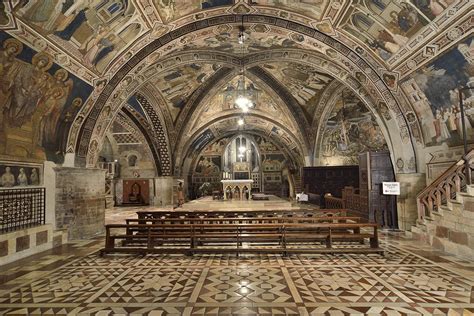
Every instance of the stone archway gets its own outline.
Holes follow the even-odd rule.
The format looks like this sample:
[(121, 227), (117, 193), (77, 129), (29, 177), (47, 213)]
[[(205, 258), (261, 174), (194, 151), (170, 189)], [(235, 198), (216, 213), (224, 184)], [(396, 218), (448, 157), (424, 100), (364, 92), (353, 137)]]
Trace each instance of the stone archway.
[[(341, 63), (347, 63), (364, 73), (373, 82), (368, 86), (369, 92), (379, 96), (380, 100), (386, 100), (388, 105), (396, 114), (397, 120), (402, 126), (403, 137), (407, 140), (402, 142), (402, 136), (391, 134), (391, 139), (405, 151), (403, 155), (405, 159), (414, 158), (413, 146), (408, 145), (411, 141), (406, 120), (395, 99), (381, 78), (378, 70), (365, 61), (359, 54), (341, 42), (325, 34), (306, 26), (280, 18), (258, 15), (227, 15), (194, 22), (168, 33), (153, 41), (138, 52), (114, 75), (100, 94), (80, 130), (78, 135), (71, 137), (77, 140), (76, 147), (76, 155), (79, 162), (90, 166), (94, 165), (104, 131), (111, 120), (105, 118), (101, 113), (106, 107), (107, 102), (118, 103), (123, 101), (118, 92), (117, 88), (126, 88), (131, 91), (138, 84), (131, 76), (124, 86), (122, 82), (132, 70), (136, 71), (147, 56), (168, 43), (194, 31), (211, 27), (222, 24), (232, 24), (240, 23), (243, 17), (246, 23), (260, 23), (285, 28), (320, 41), (331, 47), (337, 53), (341, 56)], [(106, 111), (111, 111), (110, 106)]]

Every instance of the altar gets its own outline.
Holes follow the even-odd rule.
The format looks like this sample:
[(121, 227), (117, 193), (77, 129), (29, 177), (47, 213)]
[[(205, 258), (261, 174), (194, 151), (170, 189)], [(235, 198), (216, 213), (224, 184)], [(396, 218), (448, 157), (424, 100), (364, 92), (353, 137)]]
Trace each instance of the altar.
[(243, 200), (247, 191), (248, 193), (248, 199), (251, 200), (251, 192), (253, 180), (251, 179), (240, 179), (238, 180), (221, 180), (223, 187), (224, 200), (228, 200), (229, 197), (236, 199)]

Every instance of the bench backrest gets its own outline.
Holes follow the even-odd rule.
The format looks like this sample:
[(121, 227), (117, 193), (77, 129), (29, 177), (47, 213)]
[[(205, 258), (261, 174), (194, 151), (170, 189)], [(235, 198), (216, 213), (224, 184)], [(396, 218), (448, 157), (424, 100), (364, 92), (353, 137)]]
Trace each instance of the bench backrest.
[(340, 228), (338, 229), (345, 228), (349, 229), (358, 228), (366, 228), (368, 227), (376, 229), (379, 224), (373, 223), (238, 223), (224, 224), (220, 223), (196, 224), (190, 224), (181, 223), (177, 224), (109, 224), (105, 225), (106, 229), (119, 228), (167, 228), (171, 229), (176, 228), (194, 228), (196, 229), (210, 227), (214, 228), (247, 227), (263, 227), (296, 228)]
[(144, 224), (145, 223), (186, 223), (215, 223), (213, 222), (222, 223), (228, 223), (259, 222), (284, 223), (297, 222), (307, 222), (311, 223), (316, 222), (354, 222), (358, 223), (361, 222), (361, 217), (340, 216), (322, 216), (320, 217), (232, 217), (210, 218), (189, 218), (185, 217), (181, 218), (161, 218), (139, 219), (126, 219), (126, 224), (140, 223)]
[(139, 218), (161, 218), (184, 217), (236, 217), (240, 216), (249, 217), (269, 217), (273, 216), (278, 217), (308, 217), (327, 216), (327, 214), (342, 214), (343, 217), (350, 211), (346, 209), (333, 209), (329, 210), (309, 209), (297, 209), (293, 210), (277, 210), (273, 211), (263, 210), (229, 210), (207, 211), (192, 211), (194, 210), (186, 211), (138, 211), (136, 212)]

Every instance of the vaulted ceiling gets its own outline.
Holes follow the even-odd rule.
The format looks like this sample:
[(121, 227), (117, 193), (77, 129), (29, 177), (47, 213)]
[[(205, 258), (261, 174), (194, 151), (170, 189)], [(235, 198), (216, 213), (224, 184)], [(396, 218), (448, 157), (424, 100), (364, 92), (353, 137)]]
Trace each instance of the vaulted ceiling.
[[(469, 16), (473, 4), (465, 0), (455, 0), (434, 2), (382, 0), (294, 1), (260, 0), (241, 1), (225, 0), (81, 0), (8, 2), (4, 9), (6, 19), (0, 22), (1, 28), (34, 49), (48, 53), (59, 65), (95, 88), (82, 107), (74, 113), (76, 120), (71, 124), (67, 149), (89, 165), (93, 165), (107, 129), (124, 106), (149, 124), (149, 137), (154, 138), (161, 125), (163, 141), (172, 162), (168, 172), (180, 167), (199, 140), (208, 143), (225, 135), (246, 131), (264, 135), (285, 147), (293, 156), (296, 165), (312, 164), (328, 123), (335, 116), (338, 101), (364, 104), (392, 152), (397, 147), (397, 158), (408, 160), (414, 156), (414, 147), (423, 142), (418, 118), (410, 121), (406, 113), (416, 113), (398, 87), (399, 83), (457, 40), (473, 30)], [(243, 88), (251, 97), (256, 106), (244, 115), (234, 105), (236, 91)], [(243, 46), (237, 42), (242, 25), (246, 36)], [(243, 116), (245, 120), (245, 127), (238, 127), (237, 120)], [(438, 39), (443, 32), (449, 34), (444, 42)], [(245, 84), (240, 82), (242, 69), (245, 69)], [(133, 97), (139, 102), (129, 102)]]

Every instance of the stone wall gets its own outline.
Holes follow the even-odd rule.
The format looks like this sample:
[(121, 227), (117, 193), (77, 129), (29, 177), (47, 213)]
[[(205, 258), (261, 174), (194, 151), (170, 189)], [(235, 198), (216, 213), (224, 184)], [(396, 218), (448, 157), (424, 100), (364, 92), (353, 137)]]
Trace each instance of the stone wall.
[(90, 169), (58, 167), (54, 169), (56, 173), (55, 216), (57, 229), (67, 229), (69, 239), (84, 239), (104, 232), (105, 210), (105, 171), (100, 169)]
[(462, 193), (457, 195), (456, 200), (450, 200), (446, 206), (441, 206), (439, 210), (432, 212), (431, 216), (427, 216), (424, 220), (419, 222), (417, 226), (413, 227), (411, 233), (413, 237), (423, 240), (435, 248), (470, 260), (474, 260), (474, 186), (470, 186), (467, 193)]
[(397, 197), (397, 208), (398, 220), (399, 228), (403, 230), (410, 230), (412, 226), (416, 225), (416, 221), (418, 217), (416, 197), (425, 187), (426, 182), (424, 173), (414, 173), (410, 174), (396, 174), (396, 181), (400, 182), (400, 196)]
[(154, 186), (155, 190), (154, 195), (154, 205), (157, 206), (168, 207), (172, 206), (178, 202), (174, 198), (174, 194), (175, 192), (174, 187), (175, 181), (173, 177), (163, 176), (165, 177), (159, 177), (154, 179), (155, 184)]

